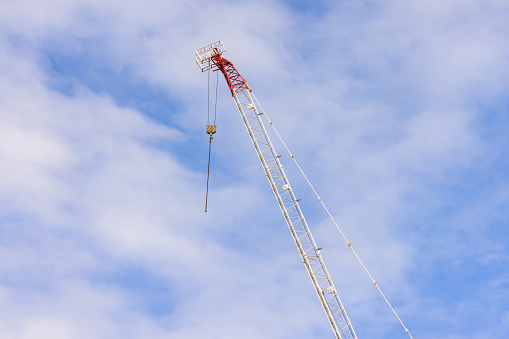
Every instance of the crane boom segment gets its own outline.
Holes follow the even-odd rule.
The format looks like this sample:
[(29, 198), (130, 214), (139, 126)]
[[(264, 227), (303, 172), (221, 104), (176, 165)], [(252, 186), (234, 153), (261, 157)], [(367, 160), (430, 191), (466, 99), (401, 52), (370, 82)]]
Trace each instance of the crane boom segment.
[(212, 56), (212, 61), (217, 68), (223, 73), (227, 82), (229, 89), (234, 97), (234, 93), (238, 93), (244, 89), (248, 89), (247, 84), (240, 74), (238, 72), (231, 62), (221, 56), (222, 55), (217, 53)]
[(274, 148), (267, 133), (252, 95), (252, 91), (237, 71), (231, 62), (222, 57), (224, 46), (219, 41), (213, 44), (204, 47), (196, 51), (197, 62), (202, 71), (213, 69), (221, 71), (225, 78), (246, 128), (266, 175), (287, 224), (327, 317), (337, 339), (357, 338), (352, 326), (323, 260), (320, 251), (317, 247), (294, 193)]

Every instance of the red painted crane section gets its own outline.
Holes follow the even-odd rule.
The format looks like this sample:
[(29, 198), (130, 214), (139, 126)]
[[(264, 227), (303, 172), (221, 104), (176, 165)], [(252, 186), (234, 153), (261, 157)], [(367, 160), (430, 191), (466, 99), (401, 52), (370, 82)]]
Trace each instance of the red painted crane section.
[(232, 95), (244, 89), (249, 89), (246, 82), (233, 65), (232, 63), (221, 55), (219, 50), (216, 48), (214, 53), (211, 58), (213, 63), (223, 74), (225, 78)]

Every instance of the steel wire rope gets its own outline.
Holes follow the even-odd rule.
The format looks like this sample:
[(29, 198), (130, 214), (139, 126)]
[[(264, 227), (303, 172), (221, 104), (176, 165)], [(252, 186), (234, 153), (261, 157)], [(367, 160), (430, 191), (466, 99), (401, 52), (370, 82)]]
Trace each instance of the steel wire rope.
[(217, 109), (218, 91), (218, 86), (219, 72), (216, 71), (216, 86), (215, 95), (216, 95), (215, 100), (215, 104), (214, 121), (214, 125), (216, 125)]
[(375, 286), (402, 326), (409, 337), (413, 339), (413, 338), (409, 331), (403, 322), (378, 285), (378, 283), (374, 280), (372, 276), (347, 238), (343, 232), (317, 192), (306, 175), (286, 144), (282, 138), (271, 120), (268, 116), (252, 91), (251, 92), (253, 97), (271, 126), (293, 160), (301, 173), (325, 210), (336, 227), (359, 262)]
[[(210, 173), (211, 150), (211, 145), (213, 137), (212, 136), (213, 133), (209, 133), (209, 142), (208, 159), (207, 172), (206, 191), (205, 212), (207, 212), (208, 202), (209, 183)], [(207, 96), (208, 100), (207, 105), (207, 129), (210, 123), (210, 69), (208, 72), (208, 91)], [(216, 123), (217, 111), (217, 101), (218, 81), (218, 77), (217, 75), (216, 84), (216, 88), (215, 92), (216, 96), (215, 101), (214, 123), (214, 127)]]
[(207, 72), (208, 78), (207, 85), (208, 83), (207, 90), (207, 125), (211, 124), (210, 123), (210, 68)]

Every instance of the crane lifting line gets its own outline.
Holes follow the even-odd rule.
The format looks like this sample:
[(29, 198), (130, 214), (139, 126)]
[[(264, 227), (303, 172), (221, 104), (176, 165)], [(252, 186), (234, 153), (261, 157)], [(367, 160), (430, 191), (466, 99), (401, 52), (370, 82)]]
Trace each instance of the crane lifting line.
[(413, 338), (409, 331), (406, 327), (403, 322), (382, 291), (379, 286), (377, 282), (375, 281), (365, 265), (362, 261), (357, 253), (354, 249), (352, 244), (350, 243), (325, 204), (305, 174), (301, 167), (292, 153), (284, 141), (271, 120), (264, 110), (262, 105), (261, 105), (252, 91), (251, 90), (251, 94), (261, 109), (263, 114), (266, 118), (280, 140), (295, 163), (298, 168), (310, 187), (336, 227), (339, 231), (346, 242), (348, 246), (352, 251), (359, 262), (371, 280), (398, 320), (403, 327), (406, 333), (413, 339)]
[(216, 131), (217, 104), (218, 90), (218, 81), (219, 77), (217, 72), (216, 83), (215, 98), (214, 117), (214, 121), (213, 125), (210, 125), (210, 69), (208, 72), (208, 77), (207, 114), (207, 127), (206, 131), (209, 136), (209, 142), (208, 159), (207, 172), (206, 191), (205, 212), (207, 212), (208, 200), (209, 183), (210, 171), (211, 149), (211, 145), (213, 137), (212, 136)]
[[(214, 116), (214, 121), (213, 125), (216, 125), (217, 110), (218, 90), (219, 73), (216, 73), (216, 82), (215, 97)], [(210, 70), (208, 70), (208, 93), (207, 100), (208, 98), (207, 115), (207, 125), (210, 125)]]

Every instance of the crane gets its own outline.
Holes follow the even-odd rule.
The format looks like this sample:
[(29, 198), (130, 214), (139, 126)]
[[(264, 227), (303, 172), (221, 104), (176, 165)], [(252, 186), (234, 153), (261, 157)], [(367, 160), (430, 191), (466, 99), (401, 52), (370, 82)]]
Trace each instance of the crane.
[[(249, 135), (274, 194), (297, 247), (305, 267), (336, 338), (340, 339), (357, 338), (354, 330), (323, 260), (320, 250), (316, 244), (293, 191), (279, 158), (267, 133), (261, 118), (262, 112), (252, 90), (231, 62), (222, 56), (226, 50), (222, 42), (218, 41), (196, 50), (196, 61), (202, 72), (211, 70), (220, 71), (223, 75)], [(215, 126), (207, 125), (207, 134), (215, 130)]]

